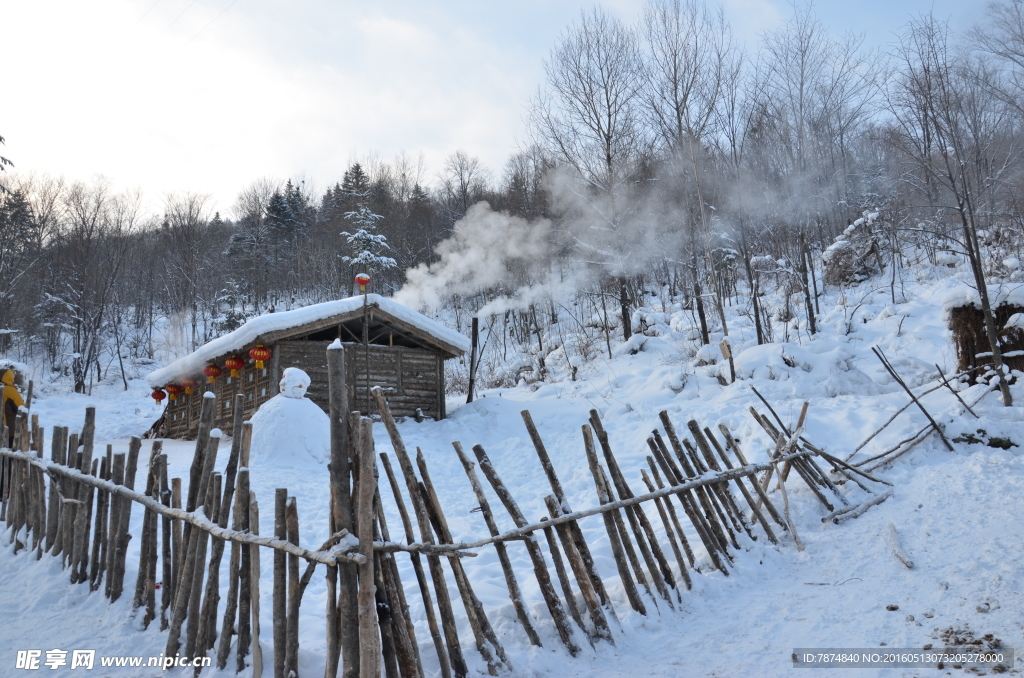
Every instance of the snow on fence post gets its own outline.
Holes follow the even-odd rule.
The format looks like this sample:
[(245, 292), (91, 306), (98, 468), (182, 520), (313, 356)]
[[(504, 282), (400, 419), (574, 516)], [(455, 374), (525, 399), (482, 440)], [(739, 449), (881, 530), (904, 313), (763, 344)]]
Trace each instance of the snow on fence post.
[[(676, 536), (676, 532), (669, 518), (663, 498), (656, 498), (654, 501), (671, 547), (680, 569), (685, 585), (689, 591), (692, 587), (692, 581), (688, 572), (688, 563), (681, 550)], [(648, 474), (646, 469), (641, 468), (641, 477), (649, 492), (653, 493), (657, 489)], [(647, 460), (653, 471), (657, 468), (653, 465), (653, 458), (648, 455)], [(677, 521), (675, 527), (679, 527)], [(680, 535), (683, 530), (679, 529)]]
[[(684, 491), (677, 495), (688, 518), (694, 526), (715, 566), (726, 576), (730, 574), (725, 562), (731, 562), (723, 530), (716, 520), (716, 516), (709, 504), (704, 487)], [(650, 448), (666, 476), (669, 485), (679, 485), (696, 475), (676, 434), (667, 412), (660, 418), (676, 458), (673, 458), (659, 431), (654, 430), (648, 442)]]
[[(194, 629), (195, 640), (191, 650), (191, 657), (205, 657), (210, 645), (209, 639), (212, 631), (215, 631), (215, 615), (210, 614), (209, 607), (212, 601), (219, 599), (219, 559), (215, 568), (212, 557), (208, 565), (205, 584), (201, 576), (195, 583), (189, 609), (189, 637)], [(219, 473), (214, 473), (207, 492), (207, 518), (216, 523), (219, 517), (223, 476)]]
[[(358, 480), (355, 486), (355, 504), (357, 512), (356, 526), (360, 552), (367, 558), (358, 568), (359, 589), (357, 598), (359, 623), (359, 678), (379, 678), (381, 661), (380, 635), (378, 627), (375, 594), (373, 547), (374, 498), (376, 491), (374, 472), (375, 461), (372, 434), (372, 420), (360, 417), (357, 441)], [(297, 560), (294, 568), (297, 574)], [(290, 505), (294, 511), (294, 502)]]
[[(545, 525), (542, 530), (548, 545), (549, 551), (569, 614), (587, 637), (593, 647), (595, 637), (587, 628), (580, 613), (572, 587), (566, 571), (559, 546), (551, 526)], [(540, 522), (545, 523), (550, 519), (542, 517)]]
[[(331, 458), (328, 467), (330, 476), (331, 534), (344, 529), (354, 534), (353, 507), (351, 485), (352, 471), (350, 464), (348, 420), (349, 408), (346, 378), (345, 349), (338, 339), (327, 348), (330, 430)], [(356, 678), (359, 673), (359, 636), (356, 594), (357, 588), (357, 569), (350, 561), (337, 564), (336, 572), (328, 568), (327, 577), (333, 579), (338, 576), (341, 585), (337, 592), (337, 618), (340, 622), (334, 626), (337, 638), (327, 640), (328, 654), (325, 678), (335, 678), (341, 654), (343, 678)]]
[[(749, 537), (754, 538), (729, 490), (727, 481), (713, 485), (714, 489), (725, 512), (732, 522), (737, 532), (743, 529)], [(687, 422), (687, 426), (698, 448), (703, 455), (706, 462), (703, 468), (703, 472), (712, 471), (718, 472), (722, 470), (711, 448), (708, 438), (714, 439), (708, 429), (706, 436), (696, 421), (691, 419)], [(715, 440), (715, 446), (720, 448)]]
[[(219, 670), (225, 670), (230, 653), (231, 638), (238, 633), (235, 622), (237, 614), (238, 600), (239, 573), (241, 556), (240, 544), (236, 541), (231, 542), (231, 554), (228, 569), (228, 589), (217, 654), (217, 666)], [(239, 495), (236, 490), (232, 511), (232, 524), (231, 529), (236, 532), (240, 530), (239, 505), (241, 501)]]
[[(107, 598), (111, 598), (112, 582), (115, 576), (118, 539), (119, 535), (118, 531), (121, 503), (126, 500), (113, 493), (110, 500), (108, 523), (106, 537), (107, 541), (105, 566), (107, 574), (104, 584), (104, 594)], [(126, 457), (125, 453), (114, 454), (110, 477), (110, 481), (118, 485), (123, 485), (125, 478), (125, 463)], [(59, 540), (54, 549), (59, 548)], [(53, 555), (57, 555), (56, 549)]]
[[(62, 567), (67, 567), (70, 560), (73, 548), (74, 520), (77, 509), (77, 497), (78, 483), (70, 479), (63, 482), (62, 513), (62, 536), (60, 540), (61, 545)], [(79, 433), (69, 434), (67, 456), (67, 467), (79, 470), (80, 456), (78, 452)]]
[[(146, 592), (145, 596), (146, 604), (146, 611), (144, 622), (147, 626), (156, 618), (156, 585), (159, 548), (158, 549), (159, 539), (158, 533), (159, 523), (158, 513), (150, 510), (148, 519), (150, 529), (148, 547), (149, 558), (147, 564)], [(160, 501), (160, 477), (163, 472), (162, 465), (166, 463), (166, 455), (161, 453), (155, 456), (153, 475), (153, 488), (150, 496), (158, 505)]]
[[(759, 509), (757, 504), (745, 486), (742, 478), (735, 478), (734, 480), (748, 505), (752, 509), (751, 521), (755, 518), (759, 521), (769, 540), (774, 544), (778, 543), (776, 538), (768, 522)], [(731, 470), (734, 468), (726, 453), (710, 430), (705, 427), (704, 432), (707, 438), (715, 447), (727, 470)], [(726, 438), (727, 444), (731, 444), (731, 437), (724, 425), (720, 425), (720, 430)], [(745, 461), (740, 463), (745, 466)], [(749, 530), (748, 535), (752, 536)]]
[[(172, 544), (170, 605), (172, 605), (176, 594), (180, 577), (180, 565), (182, 561), (183, 539), (183, 528), (182, 521), (178, 519), (172, 519), (172, 529), (171, 534)], [(182, 485), (181, 478), (172, 478), (171, 483), (171, 508), (180, 510), (182, 506)]]

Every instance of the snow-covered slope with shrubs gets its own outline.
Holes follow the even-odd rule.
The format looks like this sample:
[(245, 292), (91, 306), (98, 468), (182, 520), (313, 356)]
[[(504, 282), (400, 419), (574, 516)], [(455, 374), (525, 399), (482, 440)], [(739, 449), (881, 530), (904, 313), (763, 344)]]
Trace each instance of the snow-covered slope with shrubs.
[[(619, 584), (601, 519), (581, 521), (620, 620), (612, 623), (616, 644), (600, 643), (572, 659), (560, 644), (533, 579), (523, 576), (520, 582), (544, 646), (532, 647), (519, 627), (493, 549), (463, 563), (519, 676), (784, 676), (792, 672), (791, 652), (798, 647), (888, 648), (941, 646), (943, 633), (992, 634), (1006, 646), (1024, 648), (1024, 566), (1020, 517), (1024, 504), (1024, 407), (1003, 407), (989, 385), (953, 384), (980, 417), (973, 418), (946, 388), (921, 398), (955, 443), (951, 453), (934, 436), (877, 474), (893, 484), (894, 498), (842, 526), (820, 522), (825, 511), (805, 487), (791, 486), (790, 507), (804, 551), (787, 535), (778, 546), (744, 538), (732, 577), (711, 570), (701, 552), (693, 587), (674, 608), (651, 602), (646, 618), (631, 611)], [(798, 320), (784, 327), (774, 343), (758, 346), (751, 320), (733, 307), (727, 309), (736, 382), (717, 347), (724, 335), (713, 326), (710, 346), (699, 346), (692, 313), (675, 300), (654, 298), (631, 318), (638, 333), (629, 342), (613, 341), (610, 359), (601, 344), (584, 351), (568, 337), (556, 342), (557, 328), (547, 329), (544, 352), (511, 355), (492, 371), (513, 370), (516, 378), (479, 393), (472, 405), (453, 395), (447, 421), (399, 424), (408, 447), (422, 447), (455, 540), (481, 537), (487, 531), (451, 442), (483, 446), (529, 519), (547, 515), (542, 498), (551, 492), (519, 414), (530, 409), (573, 509), (597, 504), (579, 430), (591, 409), (598, 409), (627, 479), (638, 492), (648, 436), (665, 409), (679, 427), (692, 418), (710, 428), (724, 422), (740, 439), (750, 461), (765, 461), (768, 439), (746, 410), (763, 407), (750, 388), (757, 387), (789, 425), (809, 400), (806, 438), (843, 459), (908, 400), (870, 350), (879, 346), (910, 387), (921, 393), (954, 368), (953, 352), (943, 318), (942, 299), (962, 283), (934, 272), (918, 271), (918, 279), (892, 289), (875, 280), (823, 295), (814, 337)], [(145, 632), (137, 630), (125, 598), (109, 607), (103, 597), (69, 584), (56, 559), (17, 555), (1, 541), (0, 616), (1, 673), (12, 665), (17, 648), (96, 648), (100, 654), (159, 655), (166, 640), (155, 624)], [(284, 454), (252, 460), (252, 485), (261, 505), (261, 534), (272, 532), (274, 488), (287, 487), (298, 500), (302, 545), (315, 548), (327, 538), (327, 485)], [(79, 425), (85, 403), (99, 403), (97, 438), (123, 452), (128, 434), (144, 431), (156, 413), (139, 381), (125, 394), (108, 387), (91, 397), (45, 396), (33, 406), (44, 425)], [(318, 572), (302, 600), (300, 675), (322, 674), (324, 581)], [(927, 420), (913, 407), (862, 449), (858, 458), (879, 454), (922, 428)], [(437, 675), (438, 667), (417, 595), (409, 595), (427, 674)], [(192, 444), (165, 440), (172, 475), (186, 479)], [(486, 673), (463, 614), (456, 614), (471, 674)], [(893, 523), (915, 567), (908, 570), (889, 552), (888, 524)], [(262, 643), (270, 656), (270, 572), (264, 567)], [(921, 669), (851, 670), (842, 675), (919, 676)], [(388, 490), (381, 490), (393, 536), (402, 530)], [(530, 571), (525, 549), (514, 543), (508, 549), (518, 572)], [(407, 560), (400, 557), (403, 580), (411, 594), (417, 584)], [(376, 426), (376, 451), (392, 451), (384, 430)], [(1024, 405), (1024, 389), (1019, 381), (1011, 387), (1016, 402)], [(131, 554), (126, 582), (134, 582), (137, 553)], [(1007, 449), (987, 445), (996, 437), (1014, 443)], [(141, 512), (132, 514), (132, 533), (139, 533)], [(847, 487), (852, 501), (864, 498), (862, 490)], [(512, 527), (507, 515), (498, 515), (500, 528)]]

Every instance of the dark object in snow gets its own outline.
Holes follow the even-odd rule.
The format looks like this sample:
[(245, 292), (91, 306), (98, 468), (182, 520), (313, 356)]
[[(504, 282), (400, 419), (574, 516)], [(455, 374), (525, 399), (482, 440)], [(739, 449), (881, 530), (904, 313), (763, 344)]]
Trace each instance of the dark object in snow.
[[(946, 309), (946, 320), (952, 336), (957, 358), (957, 369), (962, 372), (975, 367), (993, 364), (991, 350), (985, 329), (984, 315), (974, 302)], [(1024, 370), (1024, 331), (1013, 324), (1008, 327), (1008, 322), (1015, 314), (1024, 313), (1024, 307), (1006, 300), (996, 305), (994, 298), (993, 307), (996, 328), (999, 328), (999, 343), (1004, 364), (1010, 370)], [(971, 384), (976, 383), (986, 370), (975, 370), (969, 377)]]
[(897, 611), (899, 610), (899, 606), (895, 604), (891, 604), (886, 606), (886, 610), (889, 611)]
[(998, 437), (989, 437), (987, 433), (984, 429), (976, 429), (975, 433), (966, 433), (952, 440), (955, 442), (974, 444), (984, 444), (990, 447), (1001, 449), (1009, 449), (1018, 445), (1008, 438)]

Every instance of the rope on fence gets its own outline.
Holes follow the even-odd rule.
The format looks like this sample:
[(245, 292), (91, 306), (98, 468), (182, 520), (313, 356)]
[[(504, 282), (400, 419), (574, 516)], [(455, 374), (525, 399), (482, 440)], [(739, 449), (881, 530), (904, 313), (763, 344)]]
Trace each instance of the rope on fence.
[(179, 509), (169, 508), (152, 498), (125, 487), (40, 458), (30, 454), (0, 448), (0, 456), (21, 460), (45, 471), (52, 476), (56, 475), (127, 498), (161, 515), (185, 521), (221, 539), (280, 550), (307, 560), (329, 565), (342, 561), (360, 564), (366, 559), (362, 554), (348, 552), (356, 546), (354, 538), (343, 540), (342, 544), (330, 551), (312, 551), (281, 540), (223, 528), (205, 517)]

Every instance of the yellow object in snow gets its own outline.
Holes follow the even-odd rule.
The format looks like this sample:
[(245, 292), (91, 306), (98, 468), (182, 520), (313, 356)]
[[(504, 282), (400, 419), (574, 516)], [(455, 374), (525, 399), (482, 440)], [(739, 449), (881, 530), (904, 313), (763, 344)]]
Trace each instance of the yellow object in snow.
[[(24, 401), (19, 391), (14, 385), (14, 371), (7, 368), (0, 377), (0, 381), (3, 385), (2, 398), (0, 398), (2, 409), (0, 409), (4, 414), (6, 419), (11, 419), (5, 422), (9, 427), (13, 428), (14, 422), (12, 418), (17, 416), (17, 409), (25, 405)], [(9, 401), (13, 406), (13, 417), (9, 413)]]

